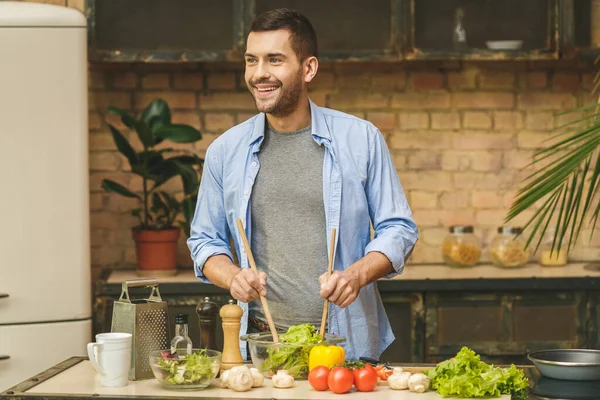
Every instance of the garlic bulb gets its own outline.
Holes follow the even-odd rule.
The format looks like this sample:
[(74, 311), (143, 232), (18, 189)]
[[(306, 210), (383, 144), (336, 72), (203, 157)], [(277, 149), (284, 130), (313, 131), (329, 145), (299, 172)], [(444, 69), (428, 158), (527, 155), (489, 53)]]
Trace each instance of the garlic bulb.
[(410, 376), (408, 380), (409, 391), (420, 393), (423, 393), (428, 390), (430, 381), (428, 377), (421, 373), (417, 373)]
[(250, 370), (252, 377), (253, 382), (252, 385), (253, 388), (259, 387), (263, 386), (264, 382), (264, 376), (261, 374), (257, 368), (250, 368)]
[(220, 387), (223, 388), (228, 388), (228, 382), (229, 370), (224, 370), (220, 377)]
[(409, 388), (408, 383), (409, 378), (412, 374), (409, 372), (402, 372), (402, 370), (400, 367), (400, 372), (398, 372), (394, 368), (394, 373), (388, 377), (388, 382), (391, 389), (398, 390), (405, 390)]
[(272, 383), (274, 387), (279, 388), (290, 388), (294, 386), (294, 380), (293, 376), (289, 375), (286, 370), (278, 370), (277, 374), (271, 377)]
[(253, 380), (250, 370), (246, 365), (232, 367), (229, 371), (227, 382), (228, 386), (235, 391), (241, 392), (250, 390), (252, 386)]

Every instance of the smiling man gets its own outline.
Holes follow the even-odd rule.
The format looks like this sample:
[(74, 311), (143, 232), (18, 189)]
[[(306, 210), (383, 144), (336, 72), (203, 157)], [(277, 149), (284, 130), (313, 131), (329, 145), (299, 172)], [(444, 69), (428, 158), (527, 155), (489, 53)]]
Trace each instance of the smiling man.
[[(248, 36), (245, 57), (245, 79), (259, 114), (223, 133), (207, 150), (197, 205), (188, 242), (197, 277), (227, 289), (244, 310), (240, 334), (269, 330), (259, 297), (265, 295), (278, 330), (308, 322), (319, 328), (325, 298), (331, 302), (327, 323), (328, 332), (345, 336), (347, 359), (363, 357), (378, 358), (394, 339), (376, 284), (377, 279), (400, 274), (418, 238), (418, 232), (383, 136), (373, 124), (348, 114), (316, 106), (308, 97), (308, 86), (318, 71), (317, 36), (306, 16), (290, 9), (276, 9), (259, 16), (253, 23)], [(258, 278), (250, 268), (236, 224), (238, 218), (242, 219), (259, 272)], [(326, 278), (330, 237), (333, 227), (338, 232), (335, 248), (334, 274)], [(230, 246), (232, 236), (241, 265), (234, 265)], [(375, 239), (371, 240), (371, 223)]]

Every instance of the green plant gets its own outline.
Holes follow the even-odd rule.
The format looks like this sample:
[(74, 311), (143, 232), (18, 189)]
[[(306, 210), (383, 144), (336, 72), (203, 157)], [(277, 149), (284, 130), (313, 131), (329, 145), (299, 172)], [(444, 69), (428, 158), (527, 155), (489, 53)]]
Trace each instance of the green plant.
[[(136, 133), (143, 148), (137, 153), (124, 135), (112, 125), (108, 124), (112, 137), (119, 152), (128, 160), (132, 173), (142, 178), (142, 194), (135, 193), (117, 182), (105, 178), (102, 182), (102, 188), (106, 191), (139, 200), (139, 207), (133, 209), (131, 213), (139, 219), (139, 224), (134, 228), (153, 230), (174, 228), (177, 221), (189, 237), (189, 226), (194, 211), (203, 160), (194, 153), (159, 145), (165, 141), (177, 143), (192, 143), (201, 139), (201, 133), (190, 125), (171, 123), (171, 114), (167, 103), (161, 99), (156, 99), (146, 107), (138, 118), (117, 107), (109, 107), (107, 111), (120, 117), (123, 124)], [(184, 197), (180, 200), (160, 188), (170, 180), (177, 177), (181, 179)], [(176, 220), (181, 213), (184, 221)]]
[[(548, 140), (549, 144), (535, 152), (530, 166), (537, 166), (537, 170), (523, 180), (524, 186), (519, 190), (505, 221), (510, 221), (518, 215), (537, 204), (542, 204), (523, 227), (532, 227), (527, 240), (528, 247), (537, 236), (536, 251), (550, 225), (554, 230), (552, 250), (560, 250), (568, 239), (567, 249), (575, 246), (587, 217), (592, 225), (590, 240), (594, 232), (600, 211), (598, 196), (600, 182), (600, 97), (596, 104), (570, 109), (559, 115), (576, 115), (575, 119), (556, 128)], [(591, 93), (597, 92), (600, 76), (600, 72), (595, 79), (596, 84)]]

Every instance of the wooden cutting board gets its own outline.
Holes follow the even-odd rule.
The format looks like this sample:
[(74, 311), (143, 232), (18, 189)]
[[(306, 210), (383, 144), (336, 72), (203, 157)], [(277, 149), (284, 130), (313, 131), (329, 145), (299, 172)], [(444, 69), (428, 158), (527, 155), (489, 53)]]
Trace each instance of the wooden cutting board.
[[(221, 389), (217, 379), (206, 389), (198, 391), (175, 391), (162, 388), (157, 380), (153, 379), (141, 381), (130, 381), (126, 387), (116, 388), (101, 387), (99, 376), (93, 368), (90, 362), (86, 360), (79, 363), (51, 378), (30, 389), (25, 393), (32, 394), (41, 394), (92, 395), (101, 397), (105, 395), (112, 396), (124, 395), (142, 398), (146, 396), (159, 397), (201, 397), (249, 399), (307, 399), (390, 400), (439, 400), (443, 398), (435, 392), (431, 391), (424, 393), (413, 393), (406, 390), (392, 390), (386, 382), (381, 381), (374, 391), (366, 393), (358, 392), (353, 388), (351, 392), (338, 395), (330, 391), (320, 392), (314, 390), (307, 381), (295, 381), (295, 388), (285, 389), (272, 388), (271, 379), (265, 379), (264, 387), (254, 388), (247, 392), (236, 392), (230, 389)], [(511, 396), (507, 395), (496, 399), (509, 400)]]

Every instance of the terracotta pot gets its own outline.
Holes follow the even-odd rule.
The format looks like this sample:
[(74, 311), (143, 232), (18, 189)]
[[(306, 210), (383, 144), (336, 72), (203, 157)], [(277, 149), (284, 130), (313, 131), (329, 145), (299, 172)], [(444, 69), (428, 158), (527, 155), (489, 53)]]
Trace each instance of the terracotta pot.
[(176, 265), (177, 242), (182, 231), (178, 228), (160, 230), (142, 230), (133, 228), (132, 231), (133, 238), (136, 243), (136, 253), (138, 265), (137, 270), (138, 275), (145, 276), (168, 276), (177, 274)]

